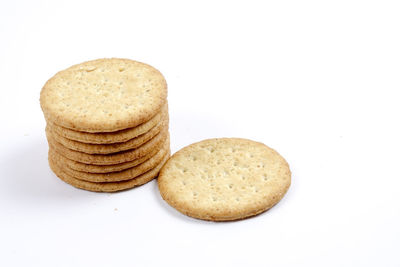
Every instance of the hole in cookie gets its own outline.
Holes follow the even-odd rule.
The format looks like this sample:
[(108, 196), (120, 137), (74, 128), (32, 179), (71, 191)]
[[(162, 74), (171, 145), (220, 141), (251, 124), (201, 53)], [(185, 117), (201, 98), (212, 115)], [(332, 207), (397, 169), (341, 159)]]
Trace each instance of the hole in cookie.
[(197, 192), (193, 192), (193, 196), (196, 197), (197, 197), (198, 193), (197, 195)]
[(264, 174), (263, 176), (263, 180), (266, 181), (268, 180), (268, 178), (267, 174)]
[(232, 189), (233, 188), (233, 184), (229, 184), (229, 188)]
[(186, 182), (184, 181), (181, 182), (183, 183), (181, 184), (186, 185)]
[(243, 174), (241, 177), (242, 180), (245, 180), (246, 178)]
[(213, 153), (215, 151), (214, 148), (207, 148), (207, 150), (211, 153)]
[(124, 67), (120, 67), (119, 70), (119, 72), (121, 72), (125, 71), (125, 68)]
[(234, 163), (235, 168), (236, 167), (238, 166), (238, 162), (236, 160)]
[(238, 198), (237, 196), (236, 201), (239, 202), (240, 200), (239, 196)]
[(212, 199), (214, 202), (218, 200), (217, 199), (216, 197), (212, 197)]

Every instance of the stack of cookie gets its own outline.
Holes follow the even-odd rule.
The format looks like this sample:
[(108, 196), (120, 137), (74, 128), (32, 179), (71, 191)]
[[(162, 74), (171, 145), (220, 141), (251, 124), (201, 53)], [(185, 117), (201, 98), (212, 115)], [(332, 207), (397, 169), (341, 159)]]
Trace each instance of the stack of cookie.
[(46, 133), (49, 145), (49, 163), (52, 170), (59, 178), (76, 187), (92, 191), (110, 192), (128, 189), (145, 183), (155, 178), (170, 155), (168, 126), (169, 120), (167, 98), (167, 88), (165, 80), (161, 73), (149, 65), (131, 60), (114, 58), (95, 60), (76, 65), (58, 73), (47, 82), (41, 91), (40, 102), (47, 122)]

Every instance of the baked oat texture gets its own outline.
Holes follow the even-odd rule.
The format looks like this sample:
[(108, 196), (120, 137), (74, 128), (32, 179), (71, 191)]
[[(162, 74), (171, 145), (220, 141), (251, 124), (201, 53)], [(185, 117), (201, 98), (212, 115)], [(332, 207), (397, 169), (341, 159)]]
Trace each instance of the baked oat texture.
[(68, 148), (73, 150), (90, 154), (109, 154), (128, 150), (136, 148), (145, 143), (155, 136), (163, 129), (168, 129), (168, 121), (169, 123), (168, 117), (162, 121), (147, 132), (141, 135), (129, 140), (125, 142), (116, 143), (110, 144), (92, 144), (84, 143), (66, 138), (60, 135), (56, 132), (52, 126), (47, 125), (46, 130), (50, 132), (54, 140)]
[(46, 82), (41, 92), (40, 99), (41, 106), (46, 119), (66, 128), (87, 132), (110, 132), (133, 127), (149, 120), (160, 111), (167, 98), (167, 87), (165, 79), (159, 71), (149, 65), (128, 59), (110, 58), (112, 59), (98, 59), (78, 64), (59, 72)]
[(189, 216), (200, 219), (215, 221), (227, 221), (241, 219), (256, 215), (267, 210), (280, 201), (287, 191), (291, 182), (291, 174), (288, 163), (274, 150), (261, 143), (245, 139), (233, 138), (222, 138), (218, 139), (209, 139), (187, 146), (173, 155), (162, 168), (158, 180), (158, 184), (161, 195), (164, 200), (179, 211)]
[(93, 182), (114, 182), (128, 180), (132, 179), (148, 171), (158, 165), (169, 151), (169, 150), (160, 149), (153, 157), (142, 163), (138, 165), (128, 169), (121, 171), (117, 172), (103, 173), (93, 173), (77, 171), (72, 169), (64, 162), (64, 158), (54, 150), (50, 149), (49, 154), (56, 162), (62, 166), (64, 172), (78, 179)]
[(47, 124), (59, 135), (69, 139), (85, 143), (94, 144), (109, 144), (114, 143), (125, 142), (146, 133), (162, 121), (168, 116), (168, 104), (164, 104), (160, 112), (159, 112), (149, 120), (135, 127), (121, 130), (113, 132), (101, 132), (93, 133), (77, 131), (66, 128), (58, 125), (48, 120)]
[[(62, 157), (61, 161), (62, 161), (64, 165), (69, 167), (70, 169), (82, 172), (95, 173), (102, 173), (117, 172), (125, 170), (136, 166), (146, 161), (156, 155), (159, 151), (158, 149), (154, 149), (142, 157), (135, 159), (135, 160), (113, 165), (97, 165), (87, 164), (76, 161), (69, 159), (54, 151), (60, 157)], [(170, 151), (170, 142), (168, 138), (162, 146), (161, 149)], [(51, 151), (53, 149), (50, 147)]]
[(139, 158), (143, 157), (149, 153), (154, 150), (159, 150), (162, 146), (169, 136), (169, 132), (165, 129), (158, 134), (150, 140), (144, 144), (137, 148), (121, 152), (110, 154), (91, 154), (75, 151), (70, 149), (55, 141), (53, 137), (50, 132), (46, 132), (48, 142), (50, 147), (54, 149), (58, 153), (72, 160), (83, 163), (97, 165), (111, 165), (123, 163), (135, 160)]
[(145, 173), (130, 180), (118, 182), (111, 182), (101, 183), (91, 182), (80, 180), (69, 175), (64, 172), (62, 167), (49, 156), (48, 158), (50, 167), (57, 177), (58, 177), (65, 182), (75, 187), (86, 190), (90, 191), (101, 192), (113, 192), (120, 191), (132, 188), (146, 183), (157, 177), (160, 170), (170, 156), (169, 152), (164, 158), (161, 163), (154, 168)]

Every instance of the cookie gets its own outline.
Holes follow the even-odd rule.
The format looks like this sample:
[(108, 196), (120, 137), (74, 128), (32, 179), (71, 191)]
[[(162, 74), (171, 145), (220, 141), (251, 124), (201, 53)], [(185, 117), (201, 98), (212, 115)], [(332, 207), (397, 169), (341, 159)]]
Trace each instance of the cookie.
[(57, 134), (66, 138), (84, 143), (95, 144), (109, 144), (113, 143), (126, 142), (147, 132), (157, 125), (162, 121), (168, 116), (168, 104), (164, 104), (160, 112), (158, 113), (149, 120), (133, 128), (130, 128), (113, 132), (95, 133), (82, 132), (73, 130), (59, 126), (51, 121), (47, 121), (47, 124), (51, 126), (52, 130), (57, 133)]
[(111, 132), (134, 127), (149, 120), (160, 111), (167, 99), (167, 85), (165, 79), (159, 71), (146, 64), (127, 59), (112, 58), (94, 60), (75, 65), (57, 73), (45, 84), (41, 91), (40, 98), (40, 103), (46, 119), (66, 128), (87, 132)]
[(157, 177), (159, 172), (161, 168), (169, 157), (169, 152), (159, 165), (145, 173), (138, 176), (133, 179), (125, 181), (117, 182), (102, 183), (90, 182), (77, 179), (65, 173), (59, 165), (49, 156), (49, 163), (50, 167), (57, 177), (58, 177), (65, 182), (75, 187), (86, 190), (98, 192), (111, 192), (120, 191), (132, 188), (146, 183)]
[(128, 150), (136, 148), (148, 141), (156, 135), (163, 129), (168, 128), (168, 116), (166, 120), (162, 121), (154, 127), (149, 131), (137, 137), (125, 142), (120, 143), (108, 144), (92, 144), (84, 143), (77, 141), (71, 140), (59, 135), (54, 131), (50, 125), (46, 126), (46, 131), (50, 132), (54, 140), (68, 148), (73, 150), (90, 154), (109, 154)]
[(189, 216), (205, 220), (218, 221), (227, 221), (241, 219), (255, 215), (267, 210), (280, 201), (287, 191), (291, 182), (291, 174), (288, 163), (274, 150), (261, 143), (245, 139), (233, 138), (221, 138), (205, 140), (188, 146), (173, 155), (163, 167), (158, 178), (158, 185), (162, 197), (166, 202), (179, 211)]
[[(134, 160), (123, 163), (111, 165), (96, 165), (81, 163), (67, 158), (57, 153), (62, 159), (63, 164), (74, 170), (83, 172), (96, 173), (105, 173), (122, 171), (136, 166), (144, 162), (152, 157), (157, 154), (159, 150), (155, 149), (148, 153), (144, 156)], [(170, 146), (170, 142), (168, 138), (160, 149), (169, 150)]]
[(141, 146), (134, 149), (116, 153), (103, 155), (104, 154), (89, 154), (72, 150), (67, 148), (61, 144), (54, 140), (54, 139), (50, 133), (46, 133), (49, 146), (53, 148), (56, 152), (72, 160), (77, 161), (82, 163), (98, 165), (112, 165), (132, 161), (139, 158), (144, 156), (154, 150), (159, 150), (162, 146), (169, 134), (167, 130), (163, 130), (153, 138)]
[(134, 167), (121, 171), (117, 172), (103, 173), (92, 173), (77, 171), (70, 168), (63, 162), (63, 157), (56, 152), (50, 149), (49, 154), (62, 168), (64, 172), (78, 179), (93, 182), (112, 182), (128, 180), (132, 179), (144, 173), (158, 165), (162, 160), (169, 150), (160, 149), (158, 153), (153, 157), (142, 163)]

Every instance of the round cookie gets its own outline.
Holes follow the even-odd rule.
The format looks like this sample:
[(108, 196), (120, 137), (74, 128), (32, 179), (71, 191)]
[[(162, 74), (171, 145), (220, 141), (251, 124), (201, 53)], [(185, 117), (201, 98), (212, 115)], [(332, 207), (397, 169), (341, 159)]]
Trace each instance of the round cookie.
[(117, 182), (102, 183), (90, 182), (77, 179), (65, 173), (60, 166), (49, 157), (49, 163), (50, 167), (57, 177), (58, 177), (65, 182), (75, 187), (86, 190), (98, 192), (112, 192), (124, 190), (132, 188), (146, 183), (157, 177), (158, 173), (169, 157), (169, 152), (165, 157), (160, 164), (151, 170), (138, 176), (133, 179), (125, 181)]
[(167, 85), (165, 79), (159, 71), (149, 65), (128, 59), (110, 58), (112, 59), (97, 59), (72, 66), (54, 75), (42, 88), (40, 96), (40, 103), (45, 117), (63, 127), (86, 132), (111, 132), (136, 126), (149, 120), (160, 111), (167, 98)]
[(49, 124), (46, 128), (46, 131), (50, 132), (54, 140), (68, 148), (73, 150), (90, 154), (109, 154), (128, 150), (136, 148), (148, 141), (156, 135), (163, 129), (168, 127), (168, 121), (169, 123), (168, 117), (163, 121), (162, 121), (154, 127), (149, 131), (137, 137), (125, 142), (120, 143), (108, 144), (92, 144), (84, 143), (77, 141), (71, 140), (57, 134)]
[(129, 128), (113, 132), (104, 132), (96, 133), (82, 132), (69, 129), (58, 125), (49, 120), (47, 122), (51, 127), (57, 134), (66, 138), (84, 143), (95, 144), (109, 144), (114, 143), (125, 142), (143, 134), (149, 131), (157, 125), (167, 117), (168, 117), (168, 105), (165, 103), (160, 112), (158, 113), (149, 120), (133, 128)]
[(77, 161), (83, 163), (97, 165), (112, 165), (132, 161), (136, 159), (144, 156), (154, 150), (160, 149), (165, 141), (169, 134), (167, 130), (163, 130), (153, 138), (138, 148), (121, 152), (106, 155), (100, 154), (89, 154), (72, 150), (67, 148), (61, 144), (55, 141), (50, 133), (46, 133), (48, 142), (51, 147), (58, 153), (72, 160)]
[(142, 163), (136, 166), (119, 172), (103, 173), (94, 173), (82, 172), (74, 170), (68, 167), (68, 165), (64, 164), (63, 157), (61, 156), (51, 149), (50, 148), (49, 155), (54, 160), (62, 166), (63, 171), (69, 175), (74, 177), (78, 179), (93, 182), (112, 182), (128, 180), (132, 179), (144, 173), (158, 165), (169, 151), (169, 150), (160, 149), (157, 154), (153, 157)]
[[(111, 165), (97, 165), (87, 164), (79, 162), (69, 159), (58, 153), (54, 151), (58, 156), (62, 157), (63, 164), (67, 166), (71, 169), (82, 172), (97, 173), (102, 173), (117, 172), (125, 170), (136, 166), (142, 163), (151, 158), (156, 154), (157, 154), (159, 150), (155, 149), (148, 153), (144, 156), (134, 160), (123, 163)], [(164, 143), (161, 148), (169, 151), (170, 147), (169, 137)], [(50, 147), (51, 151), (53, 149)]]
[(163, 167), (158, 178), (158, 184), (161, 195), (166, 202), (179, 211), (191, 217), (214, 221), (225, 221), (241, 219), (255, 215), (267, 210), (280, 201), (287, 191), (291, 182), (291, 173), (286, 160), (274, 150), (261, 143), (245, 139), (233, 138), (222, 138), (205, 140), (188, 146), (173, 155)]

